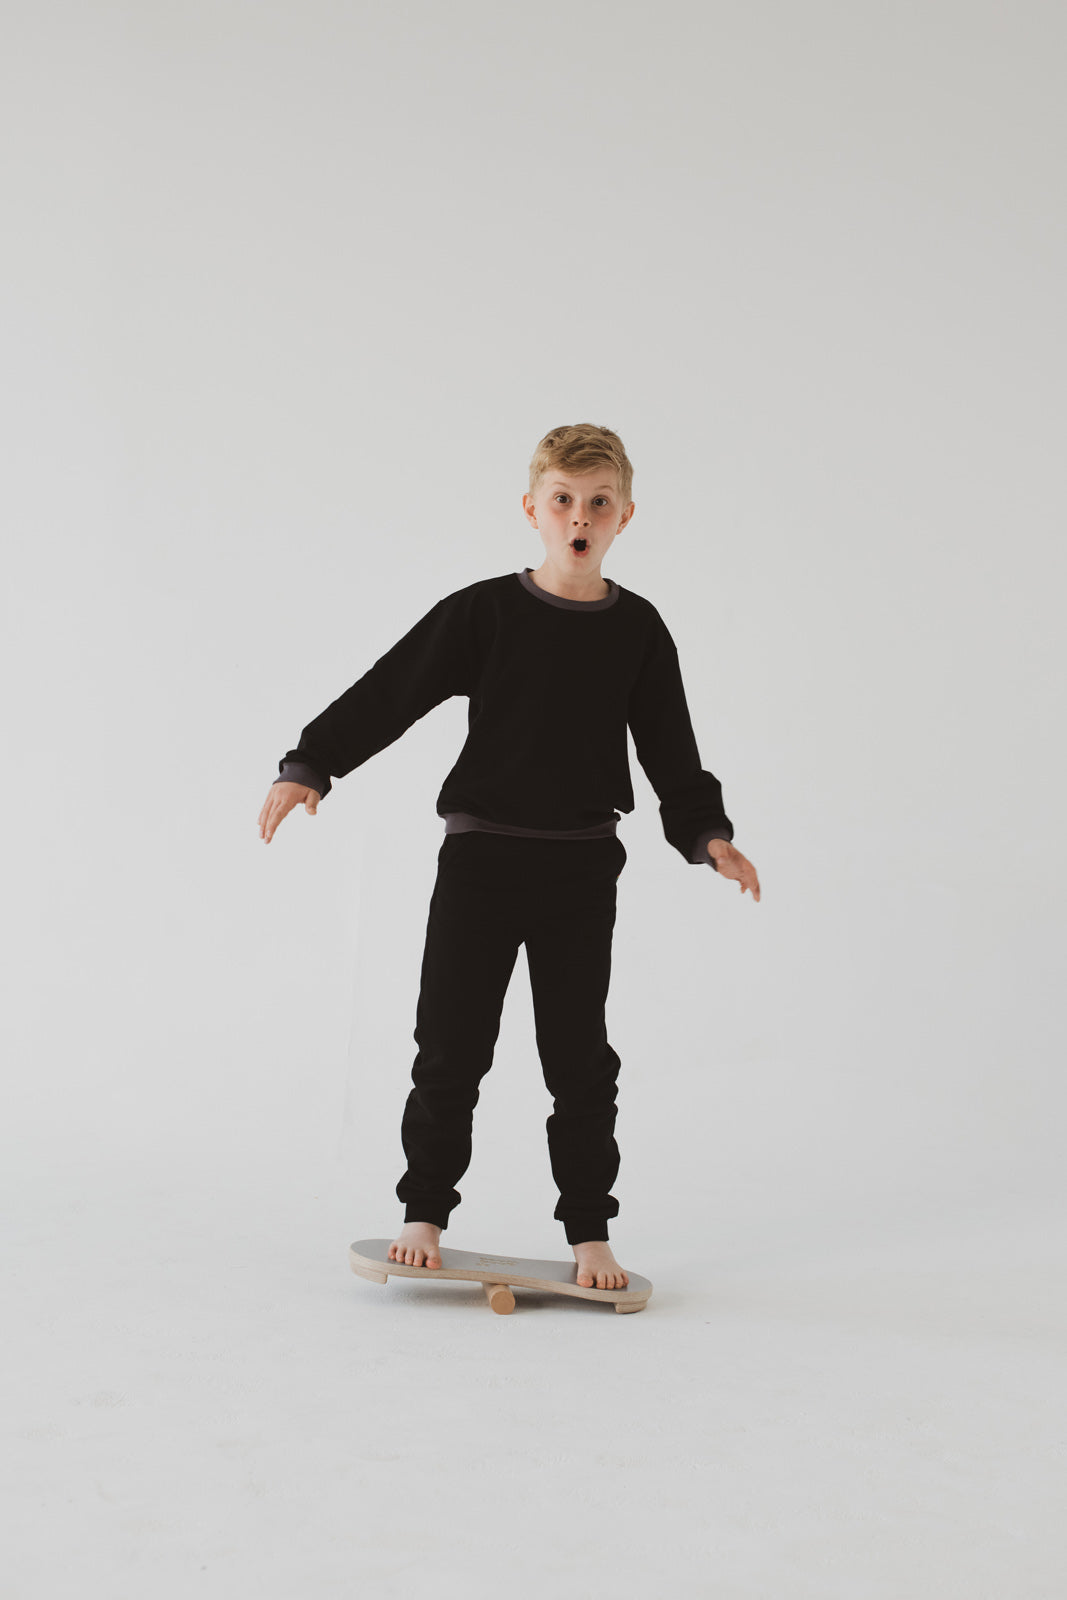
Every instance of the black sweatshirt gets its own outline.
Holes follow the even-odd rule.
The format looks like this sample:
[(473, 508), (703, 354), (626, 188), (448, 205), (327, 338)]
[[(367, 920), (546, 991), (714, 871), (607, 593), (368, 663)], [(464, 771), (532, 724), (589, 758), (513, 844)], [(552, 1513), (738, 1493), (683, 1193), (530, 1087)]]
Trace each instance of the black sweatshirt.
[(437, 797), (436, 813), (446, 820), (446, 833), (476, 829), (522, 836), (574, 839), (615, 835), (619, 814), (634, 810), (626, 728), (630, 729), (639, 761), (657, 795), (665, 838), (690, 863), (716, 865), (705, 849), (709, 838), (733, 839), (718, 778), (702, 770), (673, 639), (653, 604), (607, 579), (610, 593), (596, 601), (577, 601), (549, 594), (532, 581), (529, 568), (473, 583), (441, 600), (355, 683), (303, 729), (298, 745), (279, 760), (280, 781), (298, 782), (328, 795), (333, 783), (397, 740), (411, 725), (453, 694), (469, 697), (467, 738)]

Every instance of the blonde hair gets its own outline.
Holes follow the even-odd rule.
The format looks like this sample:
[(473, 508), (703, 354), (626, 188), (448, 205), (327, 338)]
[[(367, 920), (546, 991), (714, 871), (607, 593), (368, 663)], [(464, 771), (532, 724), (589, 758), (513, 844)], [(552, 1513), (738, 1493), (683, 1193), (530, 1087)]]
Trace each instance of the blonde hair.
[(619, 435), (610, 429), (590, 423), (578, 423), (554, 428), (540, 440), (532, 456), (529, 468), (529, 491), (531, 498), (535, 497), (542, 481), (549, 471), (556, 469), (582, 475), (604, 465), (609, 466), (617, 476), (622, 504), (627, 506), (631, 501), (633, 469)]

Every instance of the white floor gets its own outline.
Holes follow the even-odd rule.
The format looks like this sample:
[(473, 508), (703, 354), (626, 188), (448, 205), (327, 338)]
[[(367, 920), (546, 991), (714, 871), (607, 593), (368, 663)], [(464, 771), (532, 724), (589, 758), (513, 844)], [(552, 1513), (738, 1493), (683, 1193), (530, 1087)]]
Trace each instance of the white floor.
[[(370, 1284), (349, 1272), (348, 1242), (392, 1231), (400, 1209), (356, 1216), (341, 1171), (313, 1179), (289, 1169), (238, 1181), (210, 1163), (183, 1173), (113, 1164), (11, 1186), (7, 1329), (5, 1600), (368, 1597), (549, 1596), (556, 1600), (645, 1594), (677, 1600), (1062, 1600), (1067, 1591), (1064, 1229), (1061, 1219), (897, 1216), (833, 1229), (770, 1202), (759, 1219), (719, 1218), (702, 1239), (648, 1237), (612, 1224), (619, 1259), (656, 1286), (647, 1310), (634, 1315), (519, 1289), (514, 1314), (495, 1316), (476, 1284)], [(568, 1258), (558, 1224), (474, 1238), (458, 1210), (444, 1240), (452, 1246)]]

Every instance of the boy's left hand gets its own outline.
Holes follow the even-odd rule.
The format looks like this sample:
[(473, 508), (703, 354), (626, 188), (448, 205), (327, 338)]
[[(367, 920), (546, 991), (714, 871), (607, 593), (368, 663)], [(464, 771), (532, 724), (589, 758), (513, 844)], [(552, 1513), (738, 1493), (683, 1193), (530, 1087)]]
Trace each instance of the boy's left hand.
[(757, 903), (761, 898), (759, 881), (754, 865), (729, 842), (721, 839), (712, 839), (707, 842), (708, 854), (714, 858), (720, 876), (740, 881), (742, 894), (748, 889)]

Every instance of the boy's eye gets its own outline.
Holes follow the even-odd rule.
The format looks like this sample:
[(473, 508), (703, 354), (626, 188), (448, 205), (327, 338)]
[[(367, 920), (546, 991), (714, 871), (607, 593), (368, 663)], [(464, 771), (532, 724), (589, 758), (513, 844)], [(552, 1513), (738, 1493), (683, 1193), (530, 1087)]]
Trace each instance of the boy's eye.
[[(563, 493), (559, 493), (555, 496), (556, 500), (561, 498), (565, 499), (570, 498)], [(595, 499), (602, 501), (606, 504), (607, 500), (605, 496), (599, 496)]]

